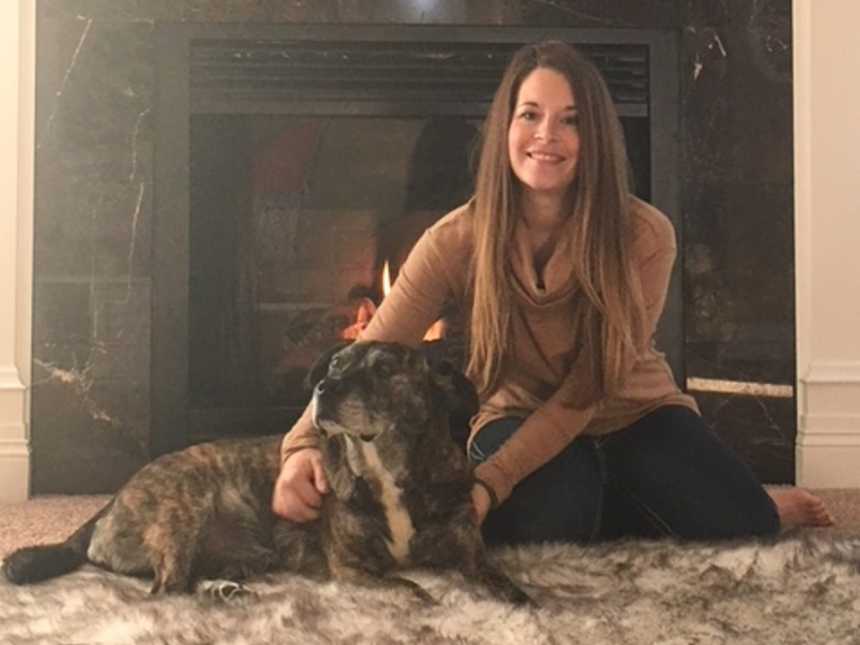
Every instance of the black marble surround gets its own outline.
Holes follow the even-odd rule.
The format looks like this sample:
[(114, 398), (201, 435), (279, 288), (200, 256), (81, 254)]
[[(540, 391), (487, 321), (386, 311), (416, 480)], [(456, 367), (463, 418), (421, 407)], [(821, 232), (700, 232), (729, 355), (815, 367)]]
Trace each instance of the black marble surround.
[[(39, 0), (38, 14), (34, 317), (34, 383), (32, 401), (33, 493), (111, 492), (149, 457), (151, 383), (150, 356), (154, 169), (155, 25), (161, 21), (304, 23), (463, 24), (672, 30), (680, 36), (682, 215), (685, 242), (681, 254), (685, 308), (685, 356), (688, 376), (793, 385), (795, 379), (791, 45), (790, 0), (656, 0), (632, 3), (597, 0), (456, 0), (431, 3), (405, 0), (334, 0), (273, 2), (265, 0)], [(795, 399), (697, 393), (706, 421), (769, 483), (794, 480)]]

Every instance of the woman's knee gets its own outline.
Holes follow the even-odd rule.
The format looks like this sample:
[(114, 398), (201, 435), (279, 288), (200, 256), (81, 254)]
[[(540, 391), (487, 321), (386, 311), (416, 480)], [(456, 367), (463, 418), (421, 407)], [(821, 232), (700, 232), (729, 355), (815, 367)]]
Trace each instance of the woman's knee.
[(608, 452), (610, 477), (626, 490), (635, 491), (636, 500), (661, 517), (678, 537), (692, 539), (725, 538), (772, 535), (779, 530), (779, 521), (774, 505), (753, 473), (704, 423), (698, 415), (685, 408), (674, 407), (657, 410), (604, 444)]
[(468, 455), (473, 462), (480, 463), (484, 461), (497, 451), (517, 430), (524, 420), (517, 417), (506, 417), (489, 423), (478, 432), (469, 445)]
[[(603, 491), (603, 476), (597, 454), (591, 439), (581, 439), (574, 442), (558, 455), (515, 486), (510, 497), (498, 508), (488, 515), (484, 528), (485, 536), (490, 543), (521, 543), (567, 541), (588, 542), (597, 534)], [(470, 455), (475, 462), (483, 461), (499, 448), (518, 426), (499, 425), (484, 437), (485, 429), (474, 439)]]
[(518, 544), (552, 542), (589, 542), (598, 533), (599, 501), (602, 494), (600, 487), (592, 489), (578, 499), (568, 482), (562, 479), (541, 477), (544, 473), (539, 471), (515, 487), (510, 497), (488, 514), (484, 527), (484, 536), (490, 544)]

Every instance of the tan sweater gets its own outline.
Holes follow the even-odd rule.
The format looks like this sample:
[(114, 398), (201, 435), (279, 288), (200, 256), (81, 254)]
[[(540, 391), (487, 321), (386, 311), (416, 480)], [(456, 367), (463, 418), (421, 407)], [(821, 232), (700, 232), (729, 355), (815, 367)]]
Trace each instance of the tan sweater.
[[(629, 374), (620, 389), (599, 403), (578, 410), (571, 393), (582, 387), (569, 360), (575, 349), (574, 318), (575, 299), (580, 297), (570, 262), (570, 235), (563, 233), (544, 269), (544, 288), (539, 290), (527, 231), (523, 224), (515, 231), (512, 261), (515, 308), (511, 333), (514, 343), (504, 361), (498, 389), (482, 405), (472, 423), (471, 438), (488, 422), (508, 415), (527, 418), (521, 427), (495, 454), (476, 468), (476, 476), (491, 486), (500, 502), (506, 499), (515, 485), (562, 451), (579, 434), (599, 435), (623, 429), (660, 406), (674, 404), (698, 411), (695, 401), (679, 389), (663, 354), (653, 348), (653, 335), (663, 310), (676, 250), (674, 229), (665, 214), (635, 197), (632, 202), (632, 222), (635, 229), (633, 254), (646, 308), (647, 342), (628, 362)], [(473, 246), (472, 213), (468, 203), (445, 216), (425, 232), (402, 267), (394, 286), (359, 339), (394, 341), (417, 346), (446, 303), (455, 300), (467, 311), (466, 283)], [(282, 442), (282, 458), (303, 447), (318, 445), (318, 438), (307, 409)]]

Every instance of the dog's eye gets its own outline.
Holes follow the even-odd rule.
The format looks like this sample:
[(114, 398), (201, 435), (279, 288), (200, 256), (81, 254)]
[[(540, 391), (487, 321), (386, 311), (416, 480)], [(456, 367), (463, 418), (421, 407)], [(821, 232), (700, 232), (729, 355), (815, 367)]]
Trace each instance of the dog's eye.
[(376, 370), (379, 376), (384, 377), (389, 377), (394, 374), (394, 370), (393, 366), (389, 363), (380, 363), (376, 366)]

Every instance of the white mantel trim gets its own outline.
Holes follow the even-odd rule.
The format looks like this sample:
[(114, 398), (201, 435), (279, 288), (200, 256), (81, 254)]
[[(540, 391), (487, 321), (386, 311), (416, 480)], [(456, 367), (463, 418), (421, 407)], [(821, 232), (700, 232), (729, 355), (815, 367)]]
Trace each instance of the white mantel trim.
[(0, 128), (6, 132), (2, 139), (10, 143), (0, 148), (0, 183), (0, 259), (0, 283), (0, 412), (0, 502), (24, 501), (29, 495), (30, 469), (29, 429), (31, 362), (34, 161), (35, 69), (35, 0), (15, 0), (0, 3), (0, 62), (0, 86), (4, 95)]
[(796, 443), (796, 480), (799, 485), (815, 488), (860, 487), (860, 303), (855, 293), (845, 292), (857, 288), (856, 271), (853, 261), (860, 243), (860, 211), (857, 206), (856, 189), (859, 176), (855, 153), (860, 147), (860, 136), (853, 117), (860, 92), (853, 81), (838, 70), (855, 69), (860, 57), (860, 44), (852, 31), (860, 19), (859, 3), (793, 0), (794, 137), (795, 153), (795, 214), (798, 428)]

